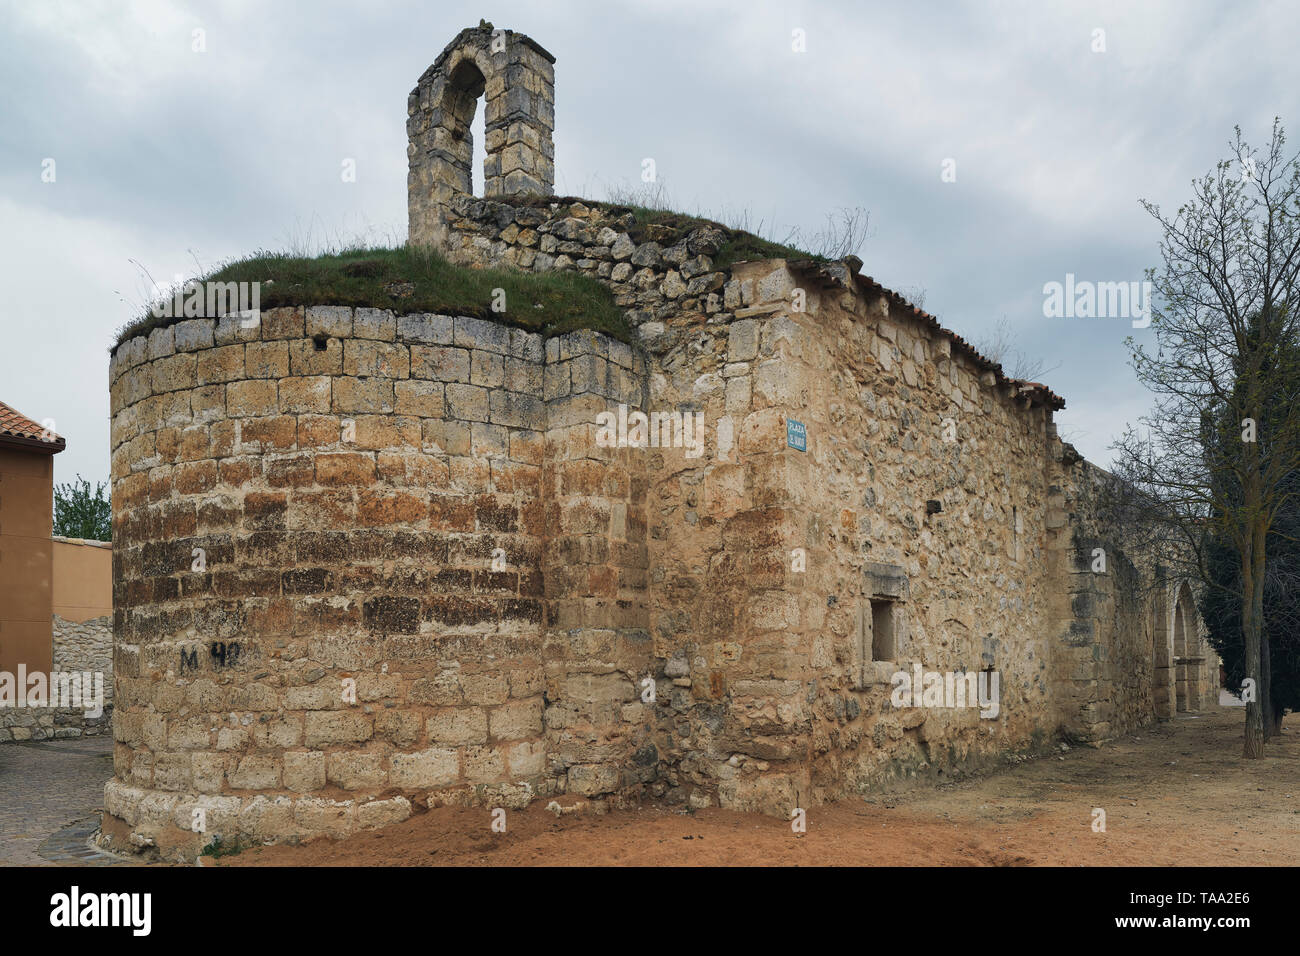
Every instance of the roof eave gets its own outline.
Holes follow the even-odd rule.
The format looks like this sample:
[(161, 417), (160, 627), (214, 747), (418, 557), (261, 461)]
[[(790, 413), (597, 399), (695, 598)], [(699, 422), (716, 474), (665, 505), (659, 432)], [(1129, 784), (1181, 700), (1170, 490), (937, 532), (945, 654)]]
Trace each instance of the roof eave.
[(0, 434), (0, 449), (17, 450), (52, 455), (62, 452), (66, 447), (66, 442), (63, 438), (59, 438), (55, 441), (45, 441), (41, 439), (5, 434)]

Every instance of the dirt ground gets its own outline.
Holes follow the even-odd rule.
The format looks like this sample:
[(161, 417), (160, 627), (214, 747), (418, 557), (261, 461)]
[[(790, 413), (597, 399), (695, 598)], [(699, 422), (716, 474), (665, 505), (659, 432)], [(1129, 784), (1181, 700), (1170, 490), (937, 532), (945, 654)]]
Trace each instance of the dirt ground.
[[(653, 805), (596, 816), (576, 813), (557, 818), (539, 800), (525, 811), (507, 811), (507, 833), (492, 833), (489, 809), (439, 808), (418, 814), (407, 821), (342, 842), (318, 840), (296, 847), (255, 848), (220, 860), (221, 865), (299, 866), (704, 865), (762, 866), (781, 865), (1296, 865), (1300, 860), (1300, 720), (1290, 715), (1283, 736), (1270, 741), (1266, 759), (1248, 762), (1241, 757), (1243, 710), (1218, 709), (1201, 716), (1183, 716), (1094, 748), (1085, 747), (1016, 765), (991, 777), (885, 797), (876, 795), (808, 809), (804, 835), (780, 819), (713, 809), (693, 812)], [(1092, 831), (1094, 807), (1105, 810), (1105, 832)]]

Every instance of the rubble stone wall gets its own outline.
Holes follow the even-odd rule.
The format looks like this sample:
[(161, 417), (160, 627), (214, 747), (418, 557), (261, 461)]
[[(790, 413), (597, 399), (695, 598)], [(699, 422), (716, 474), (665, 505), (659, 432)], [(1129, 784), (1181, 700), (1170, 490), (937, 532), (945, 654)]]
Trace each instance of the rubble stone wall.
[[(1193, 587), (1137, 549), (1129, 553), (1126, 531), (1107, 518), (1096, 491), (1105, 473), (1060, 444), (1052, 450), (1056, 467), (1049, 491), (1049, 524), (1052, 578), (1065, 583), (1053, 593), (1052, 629), (1061, 648), (1054, 677), (1058, 722), (1065, 736), (1086, 741), (1100, 741), (1183, 711), (1195, 711), (1218, 704), (1219, 662), (1192, 598)], [(1178, 652), (1178, 628), (1182, 628), (1184, 653)], [(1185, 681), (1180, 702), (1177, 685), (1180, 672)]]
[[(1051, 411), (1021, 397), (913, 315), (891, 308), (887, 297), (849, 294), (832, 285), (819, 291), (807, 312), (788, 315), (796, 324), (783, 348), (761, 364), (781, 412), (806, 426), (808, 451), (785, 450), (796, 469), (790, 488), (804, 525), (809, 571), (790, 582), (804, 621), (808, 671), (802, 681), (808, 704), (812, 798), (817, 801), (915, 775), (943, 779), (988, 765), (1003, 754), (1039, 749), (1054, 736), (1048, 666), (1053, 649), (1044, 625), (1052, 580), (1042, 572), (1045, 558), (1045, 471)], [(920, 673), (997, 674), (997, 716), (981, 717), (976, 698), (961, 706), (897, 706), (893, 699), (894, 676)], [(893, 653), (872, 650), (873, 601), (891, 617)], [(903, 581), (895, 601), (880, 578)], [(791, 274), (781, 283), (790, 289), (807, 280)]]
[(102, 711), (94, 716), (84, 707), (0, 707), (0, 742), (72, 738), (106, 733), (111, 725), (113, 696), (112, 653), (113, 644), (112, 619), (107, 616), (80, 621), (68, 621), (56, 614), (52, 616), (53, 654), (53, 674), (75, 675), (86, 693), (93, 695), (97, 687), (103, 692)]
[[(656, 653), (663, 662), (660, 729), (666, 768), (657, 791), (698, 804), (778, 812), (919, 775), (943, 778), (987, 766), (1006, 754), (1040, 749), (1055, 736), (1048, 598), (1055, 583), (1044, 574), (1050, 415), (953, 349), (951, 336), (891, 307), (887, 297), (860, 292), (848, 271), (793, 269), (784, 262), (754, 262), (730, 269), (722, 294), (736, 309), (722, 321), (691, 325), (652, 373), (652, 409), (687, 404), (702, 410), (711, 430), (734, 434), (730, 454), (720, 456), (713, 434), (705, 460), (665, 457), (652, 481), (652, 574)], [(981, 720), (976, 708), (897, 708), (891, 703), (892, 675), (918, 665), (930, 672), (998, 671), (1000, 716)], [(893, 598), (896, 648), (888, 660), (873, 659), (870, 638), (873, 598)], [(803, 425), (807, 450), (791, 447), (789, 421)]]

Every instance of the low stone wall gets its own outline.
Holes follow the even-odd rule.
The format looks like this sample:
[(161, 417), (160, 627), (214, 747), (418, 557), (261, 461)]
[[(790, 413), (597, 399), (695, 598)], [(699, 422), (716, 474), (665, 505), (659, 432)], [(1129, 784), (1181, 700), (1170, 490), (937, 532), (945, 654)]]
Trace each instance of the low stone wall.
[[(104, 616), (81, 622), (67, 621), (55, 614), (54, 619), (53, 661), (56, 670), (71, 671), (90, 671), (111, 675), (112, 661), (112, 617)], [(107, 702), (112, 703), (112, 689), (111, 684), (105, 690)]]
[(112, 656), (112, 619), (106, 616), (79, 622), (67, 621), (55, 614), (52, 619), (53, 641), (53, 667), (55, 674), (99, 675), (103, 693), (103, 712), (96, 717), (88, 716), (83, 707), (0, 707), (0, 742), (69, 738), (107, 733), (111, 726), (113, 693)]
[[(648, 350), (662, 354), (681, 342), (693, 324), (730, 322), (750, 302), (742, 302), (740, 282), (728, 284), (730, 269), (715, 268), (715, 259), (728, 241), (728, 233), (714, 223), (672, 227), (652, 224), (638, 230), (635, 215), (626, 208), (569, 200), (538, 199), (513, 202), (456, 195), (445, 206), (446, 255), (455, 263), (477, 266), (506, 266), (538, 272), (574, 270), (592, 276), (607, 284)], [(644, 236), (634, 241), (632, 232)]]

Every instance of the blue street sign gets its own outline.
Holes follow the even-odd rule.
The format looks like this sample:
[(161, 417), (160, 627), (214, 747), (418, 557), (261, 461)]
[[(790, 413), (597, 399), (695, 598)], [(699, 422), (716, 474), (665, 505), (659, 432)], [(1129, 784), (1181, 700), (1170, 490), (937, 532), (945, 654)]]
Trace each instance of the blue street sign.
[(803, 452), (807, 451), (807, 434), (805, 425), (798, 421), (791, 419), (787, 419), (787, 442), (788, 446)]

